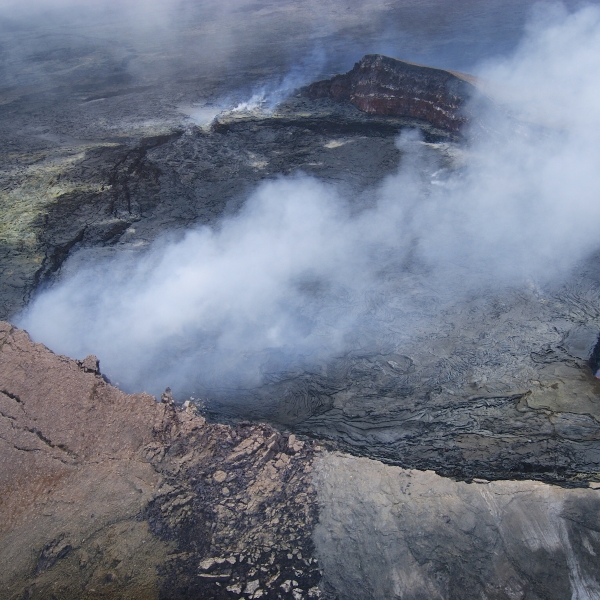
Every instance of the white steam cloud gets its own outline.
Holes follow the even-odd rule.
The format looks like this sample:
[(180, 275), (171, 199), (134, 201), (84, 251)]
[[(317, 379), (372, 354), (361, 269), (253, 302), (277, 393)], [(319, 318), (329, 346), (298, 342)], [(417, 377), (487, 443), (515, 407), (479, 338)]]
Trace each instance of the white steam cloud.
[(314, 49), (311, 53), (297, 64), (292, 67), (286, 75), (262, 86), (253, 92), (250, 99), (236, 105), (232, 110), (238, 112), (259, 109), (263, 112), (270, 113), (283, 101), (299, 88), (312, 82), (320, 75), (326, 62), (326, 54), (323, 49)]
[(414, 132), (405, 132), (397, 142), (403, 153), (398, 173), (370, 192), (374, 202), (360, 212), (334, 188), (309, 177), (284, 178), (261, 185), (236, 216), (225, 219), (217, 227), (192, 230), (179, 242), (160, 241), (142, 257), (132, 255), (99, 265), (91, 265), (38, 296), (18, 323), (56, 351), (79, 357), (93, 352), (101, 358), (104, 373), (128, 389), (146, 389), (156, 393), (168, 385), (180, 390), (256, 384), (275, 359), (281, 369), (311, 364), (356, 346), (387, 342), (400, 346), (418, 324), (416, 307), (424, 296), (450, 301), (483, 288), (518, 285), (528, 278), (546, 282), (561, 276), (600, 246), (600, 145), (597, 139), (600, 123), (600, 10), (590, 6), (570, 15), (556, 6), (529, 26), (527, 37), (511, 57), (484, 65), (479, 73), (496, 105), (479, 116), (479, 126), (461, 152), (460, 166), (450, 171), (437, 163), (439, 154)]

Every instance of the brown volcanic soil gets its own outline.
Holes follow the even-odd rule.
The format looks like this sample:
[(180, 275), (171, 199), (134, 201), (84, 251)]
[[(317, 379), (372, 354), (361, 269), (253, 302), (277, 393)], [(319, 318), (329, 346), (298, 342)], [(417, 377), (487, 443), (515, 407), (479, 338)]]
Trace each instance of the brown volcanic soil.
[(315, 492), (310, 477), (314, 446), (260, 425), (241, 424), (236, 427), (206, 424), (205, 419), (144, 394), (129, 396), (106, 383), (98, 372), (94, 356), (80, 363), (52, 353), (40, 344), (33, 344), (25, 333), (3, 322), (0, 326), (0, 530), (0, 583), (3, 598), (205, 598), (238, 597), (243, 589), (263, 590), (264, 598), (294, 598), (291, 582), (311, 597), (321, 596), (315, 587), (320, 579), (311, 538), (316, 516)]

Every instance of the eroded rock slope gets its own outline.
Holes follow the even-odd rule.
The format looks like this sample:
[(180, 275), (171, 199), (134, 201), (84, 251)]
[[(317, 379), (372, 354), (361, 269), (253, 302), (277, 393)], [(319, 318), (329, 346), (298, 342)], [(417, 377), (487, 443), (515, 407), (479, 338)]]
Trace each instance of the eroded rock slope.
[(295, 598), (301, 589), (302, 597), (319, 597), (320, 575), (311, 536), (316, 517), (316, 496), (311, 480), (314, 446), (261, 425), (241, 424), (234, 428), (209, 424), (201, 417), (144, 394), (128, 396), (103, 381), (93, 356), (79, 363), (32, 343), (26, 334), (3, 322), (0, 328), (0, 506), (1, 519), (0, 582), (3, 598), (116, 598), (163, 599), (240, 597)]

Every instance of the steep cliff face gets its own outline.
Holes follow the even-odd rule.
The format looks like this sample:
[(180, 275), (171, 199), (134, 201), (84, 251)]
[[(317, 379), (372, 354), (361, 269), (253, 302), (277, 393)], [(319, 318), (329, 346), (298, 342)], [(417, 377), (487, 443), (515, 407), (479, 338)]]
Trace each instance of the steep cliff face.
[(348, 73), (335, 76), (331, 79), (314, 83), (306, 88), (305, 93), (311, 99), (329, 98), (338, 101), (347, 101), (368, 114), (415, 118), (425, 121), (442, 130), (457, 132), (467, 121), (467, 116), (464, 111), (465, 105), (475, 92), (475, 88), (466, 76), (439, 69), (417, 65), (380, 55), (374, 54), (363, 57)]
[(431, 472), (402, 469), (366, 459), (326, 453), (316, 463), (316, 483), (321, 511), (314, 537), (324, 575), (323, 587), (334, 589), (338, 600), (374, 599), (437, 599), (542, 600), (576, 598), (596, 599), (600, 597), (600, 511), (600, 489), (569, 489), (531, 481), (488, 481), (480, 479), (469, 484), (440, 477)]

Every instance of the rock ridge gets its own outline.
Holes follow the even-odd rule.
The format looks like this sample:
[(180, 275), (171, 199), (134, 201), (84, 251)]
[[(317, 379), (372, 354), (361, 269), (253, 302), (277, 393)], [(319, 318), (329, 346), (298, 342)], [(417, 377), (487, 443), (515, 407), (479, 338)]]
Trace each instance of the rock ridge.
[(598, 578), (600, 483), (573, 489), (532, 481), (454, 481), (431, 472), (391, 466), (378, 461), (325, 450), (311, 442), (260, 423), (210, 424), (188, 404), (176, 405), (166, 390), (161, 403), (147, 394), (127, 395), (104, 381), (94, 355), (79, 361), (56, 355), (9, 324), (0, 322), (0, 559), (2, 600), (101, 600), (265, 599), (386, 600), (390, 598), (532, 599), (561, 600), (568, 597), (597, 598), (600, 593)]
[(95, 356), (78, 362), (52, 353), (41, 344), (34, 344), (26, 333), (0, 321), (0, 538), (1, 586), (5, 600), (44, 598), (134, 598), (141, 599), (220, 598), (319, 598), (321, 577), (311, 536), (317, 516), (315, 491), (310, 481), (315, 445), (265, 425), (241, 423), (234, 427), (208, 423), (192, 409), (159, 402), (147, 394), (126, 395), (103, 380)]
[(371, 54), (363, 57), (348, 73), (337, 75), (330, 79), (316, 82), (306, 87), (302, 93), (313, 99), (329, 98), (339, 102), (348, 102), (367, 114), (403, 117), (408, 117), (427, 122), (442, 130), (456, 132), (468, 122), (466, 104), (475, 94), (474, 77), (399, 60), (378, 54)]

